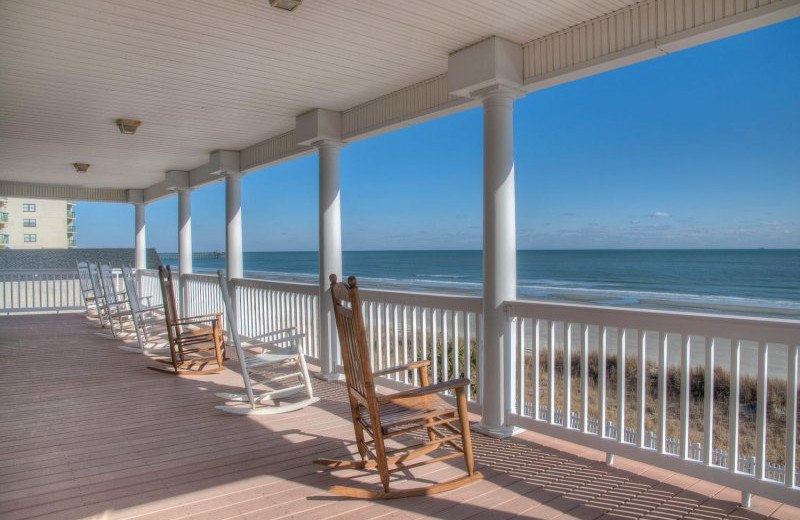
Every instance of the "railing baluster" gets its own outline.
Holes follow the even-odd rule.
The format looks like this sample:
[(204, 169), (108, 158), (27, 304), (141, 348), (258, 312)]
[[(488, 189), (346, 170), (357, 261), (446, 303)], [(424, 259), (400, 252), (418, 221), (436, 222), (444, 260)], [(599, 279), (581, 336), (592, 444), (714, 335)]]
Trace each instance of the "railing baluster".
[(645, 330), (640, 330), (639, 335), (637, 375), (637, 444), (639, 448), (644, 448), (646, 444), (645, 419), (645, 402), (646, 380), (647, 375), (646, 366), (646, 343), (647, 335)]
[(668, 334), (659, 331), (658, 382), (658, 441), (657, 448), (660, 453), (666, 453), (667, 429), (667, 407), (668, 401), (667, 388), (667, 367), (668, 361), (667, 357), (668, 343)]
[(548, 356), (548, 421), (552, 424), (556, 424), (555, 409), (555, 378), (556, 374), (555, 365), (555, 350), (556, 322), (550, 320), (549, 327)]
[(760, 480), (764, 479), (765, 475), (766, 453), (766, 436), (767, 430), (766, 426), (767, 416), (768, 370), (768, 353), (769, 345), (765, 343), (758, 343), (758, 369), (757, 392), (756, 431), (756, 460), (755, 477)]
[(689, 437), (690, 413), (690, 376), (691, 335), (685, 334), (681, 343), (681, 377), (680, 400), (681, 431), (679, 456), (683, 459), (689, 459), (689, 446), (690, 442)]
[(564, 397), (563, 420), (563, 425), (566, 429), (571, 427), (571, 367), (572, 341), (572, 335), (573, 323), (564, 323), (566, 337), (564, 344), (564, 368), (563, 372), (564, 382)]
[(441, 325), (442, 329), (442, 345), (441, 349), (442, 355), (442, 359), (441, 363), (442, 367), (442, 381), (446, 381), (449, 380), (449, 354), (450, 350), (449, 341), (449, 326), (448, 321), (449, 311), (443, 309), (441, 312), (442, 321)]
[(706, 336), (705, 341), (706, 350), (705, 355), (704, 383), (704, 447), (703, 460), (706, 466), (710, 466), (713, 464), (714, 414), (714, 357), (715, 339)]
[[(393, 323), (392, 321), (393, 338), (394, 354), (393, 352), (394, 366), (398, 366), (400, 362), (399, 349), (399, 318), (398, 307), (395, 303), (393, 306)], [(396, 379), (400, 374), (395, 374)]]
[(517, 362), (515, 366), (517, 377), (517, 392), (516, 413), (520, 415), (524, 414), (525, 392), (525, 320), (522, 318), (517, 318), (516, 322), (517, 352)]
[[(403, 304), (402, 309), (402, 324), (403, 346), (403, 355), (402, 360), (403, 364), (408, 364), (409, 361), (408, 356), (408, 336), (407, 332), (408, 316), (408, 306)], [(409, 371), (405, 370), (403, 373), (403, 379), (406, 384), (410, 383), (409, 382)]]
[[(418, 347), (418, 313), (419, 309), (417, 306), (413, 306), (411, 319), (412, 323), (412, 360), (415, 362), (419, 360)], [(416, 387), (420, 384), (418, 370), (412, 371), (413, 383)]]
[(378, 303), (376, 307), (376, 317), (377, 355), (377, 359), (376, 364), (373, 369), (383, 369), (383, 337), (382, 326), (383, 304)]
[(787, 382), (787, 395), (786, 414), (787, 418), (786, 429), (786, 442), (785, 469), (784, 482), (787, 487), (792, 488), (796, 486), (797, 427), (798, 425), (797, 417), (798, 371), (797, 366), (800, 353), (800, 346), (796, 345), (788, 345)]
[(731, 472), (738, 472), (737, 464), (739, 455), (738, 442), (739, 420), (739, 378), (740, 356), (740, 343), (738, 339), (731, 339), (730, 370), (729, 416), (728, 463), (728, 467)]
[(438, 383), (438, 359), (440, 351), (438, 337), (439, 309), (432, 309), (432, 343), (431, 347), (432, 351), (432, 383)]
[(539, 421), (540, 393), (540, 320), (533, 318), (534, 322), (533, 333), (534, 334), (532, 347), (533, 349), (532, 354), (533, 358), (532, 369), (532, 391), (533, 397), (532, 401), (533, 406), (532, 417)]
[(421, 321), (422, 329), (422, 359), (429, 360), (428, 351), (428, 333), (427, 335), (428, 327), (428, 308), (423, 308), (422, 311)]
[(387, 368), (392, 365), (391, 338), (391, 331), (390, 310), (391, 304), (384, 304), (384, 332), (385, 342), (384, 349), (385, 347), (384, 355), (385, 353), (384, 361), (385, 365), (381, 368)]
[(626, 398), (626, 345), (627, 331), (624, 327), (618, 330), (618, 337), (619, 335), (617, 354), (617, 441), (621, 443), (625, 443), (625, 434)]
[(585, 323), (581, 325), (581, 359), (580, 363), (581, 369), (581, 413), (580, 428), (583, 433), (588, 433), (589, 429), (589, 401), (588, 397), (589, 389), (589, 350), (590, 330), (589, 325)]
[(606, 362), (607, 354), (607, 342), (608, 330), (604, 325), (598, 328), (598, 392), (599, 396), (598, 403), (598, 429), (597, 433), (600, 438), (606, 438), (606, 423), (607, 393), (606, 389), (607, 373)]
[[(471, 323), (472, 313), (465, 313), (464, 316), (464, 370), (466, 378), (471, 381), (471, 377), (472, 349), (471, 350), (472, 340)], [(471, 399), (472, 386), (470, 382), (467, 386), (466, 392), (468, 399)]]

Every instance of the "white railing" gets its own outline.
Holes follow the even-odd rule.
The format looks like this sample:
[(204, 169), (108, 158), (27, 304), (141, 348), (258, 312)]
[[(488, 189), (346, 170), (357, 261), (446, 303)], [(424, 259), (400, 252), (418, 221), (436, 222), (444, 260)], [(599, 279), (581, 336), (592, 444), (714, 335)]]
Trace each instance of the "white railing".
[(84, 305), (80, 283), (76, 270), (3, 270), (0, 274), (0, 313), (8, 314), (22, 312), (55, 312), (79, 310), (84, 309)]
[(243, 336), (256, 337), (271, 331), (293, 327), (297, 333), (305, 333), (302, 345), (305, 355), (312, 360), (318, 362), (320, 354), (319, 349), (318, 320), (318, 287), (312, 284), (288, 283), (257, 279), (233, 279), (235, 305), (239, 319), (238, 324), (240, 332)]
[[(506, 303), (511, 336), (515, 339), (510, 371), (513, 375), (511, 424), (661, 467), (800, 506), (800, 491), (797, 487), (797, 365), (800, 346), (800, 325), (799, 321), (516, 301)], [(692, 399), (692, 366), (697, 384), (702, 377), (702, 392), (703, 432), (690, 432), (690, 413), (701, 404)], [(773, 441), (773, 457), (776, 431), (772, 414), (783, 415), (781, 461), (768, 460), (768, 441)], [(727, 439), (724, 456), (714, 444), (714, 426), (724, 416)], [(770, 354), (786, 361), (779, 377), (768, 378)], [(753, 444), (752, 454), (740, 453), (740, 428)], [(772, 392), (784, 396), (785, 406), (781, 413), (771, 409), (780, 398), (769, 401)], [(756, 398), (755, 404), (740, 404), (743, 389)], [(720, 395), (724, 394), (725, 410), (714, 410)], [(677, 425), (676, 441), (668, 434)], [(702, 436), (703, 442), (692, 442), (691, 436)], [(749, 376), (749, 356), (755, 359)], [(533, 417), (532, 410), (540, 410), (538, 417)], [(754, 463), (741, 462), (751, 456)], [(614, 389), (608, 382), (614, 375)], [(565, 426), (563, 417), (572, 418)]]
[(180, 301), (184, 303), (179, 306), (181, 315), (186, 316), (193, 316), (224, 312), (224, 305), (217, 275), (199, 274), (193, 273), (180, 275), (180, 286), (176, 290), (176, 295), (180, 294)]
[(136, 271), (140, 299), (149, 299), (150, 305), (158, 305), (163, 304), (163, 301), (160, 284), (157, 270), (145, 269), (140, 269)]
[[(472, 382), (467, 395), (471, 401), (480, 402), (481, 393), (479, 367), (479, 361), (482, 351), (482, 300), (477, 297), (391, 291), (360, 290), (367, 336), (371, 349), (373, 371), (425, 358), (431, 361), (431, 383), (459, 377), (469, 378)], [(395, 380), (408, 384), (419, 385), (416, 373), (401, 372), (393, 376)]]

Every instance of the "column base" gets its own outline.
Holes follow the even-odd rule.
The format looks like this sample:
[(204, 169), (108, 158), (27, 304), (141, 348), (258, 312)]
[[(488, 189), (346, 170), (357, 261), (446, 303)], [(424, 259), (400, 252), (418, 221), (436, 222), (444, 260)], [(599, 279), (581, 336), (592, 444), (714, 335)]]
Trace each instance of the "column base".
[(338, 373), (330, 373), (314, 372), (313, 375), (314, 378), (329, 382), (334, 382), (346, 380), (344, 374)]
[(525, 430), (519, 427), (503, 425), (505, 426), (488, 426), (480, 422), (471, 425), (470, 429), (475, 432), (494, 438), (502, 439), (503, 438), (508, 438), (518, 434)]

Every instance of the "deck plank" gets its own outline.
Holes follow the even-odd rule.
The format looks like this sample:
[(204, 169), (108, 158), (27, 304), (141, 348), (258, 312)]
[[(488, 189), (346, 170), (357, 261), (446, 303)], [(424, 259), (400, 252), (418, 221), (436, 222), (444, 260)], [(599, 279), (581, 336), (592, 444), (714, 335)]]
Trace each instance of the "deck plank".
[[(691, 518), (698, 520), (725, 519), (800, 518), (800, 510), (754, 496), (751, 510), (738, 507), (738, 491), (620, 458), (613, 467), (605, 465), (603, 453), (531, 433), (502, 441), (474, 435), (476, 463), (486, 477), (480, 482), (439, 495), (378, 502), (342, 499), (325, 492), (333, 484), (356, 482), (377, 486), (379, 481), (375, 474), (352, 471), (329, 472), (311, 463), (316, 457), (348, 457), (355, 452), (345, 393), (341, 384), (313, 381), (321, 402), (299, 411), (279, 416), (235, 417), (213, 409), (221, 401), (213, 394), (239, 388), (240, 376), (232, 369), (211, 376), (176, 377), (147, 370), (147, 357), (115, 348), (126, 340), (113, 338), (80, 314), (0, 317), (0, 389), (4, 398), (0, 418), (0, 517), (9, 520), (33, 518), (75, 519), (86, 518), (157, 520), (175, 519), (302, 518), (306, 520), (364, 518), (388, 520), (553, 518), (583, 520), (645, 518), (656, 520)], [(460, 465), (439, 464), (419, 468), (413, 475), (422, 480), (441, 480), (457, 475)]]

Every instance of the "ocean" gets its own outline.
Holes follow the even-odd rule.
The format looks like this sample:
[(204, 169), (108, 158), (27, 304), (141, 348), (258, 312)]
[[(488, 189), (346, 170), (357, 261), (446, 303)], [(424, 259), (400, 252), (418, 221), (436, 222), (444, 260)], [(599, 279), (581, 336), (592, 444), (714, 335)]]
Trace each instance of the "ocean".
[[(517, 273), (519, 298), (618, 306), (628, 306), (800, 319), (800, 250), (698, 250), (588, 250), (518, 251)], [(410, 291), (479, 294), (482, 280), (482, 252), (474, 250), (460, 251), (347, 251), (343, 253), (343, 274), (358, 276), (361, 286)], [(250, 277), (317, 283), (317, 252), (245, 252), (244, 257), (245, 276)], [(197, 255), (193, 262), (195, 272), (211, 272), (225, 268), (224, 256), (212, 257)], [(176, 254), (161, 254), (162, 262), (177, 264)]]

